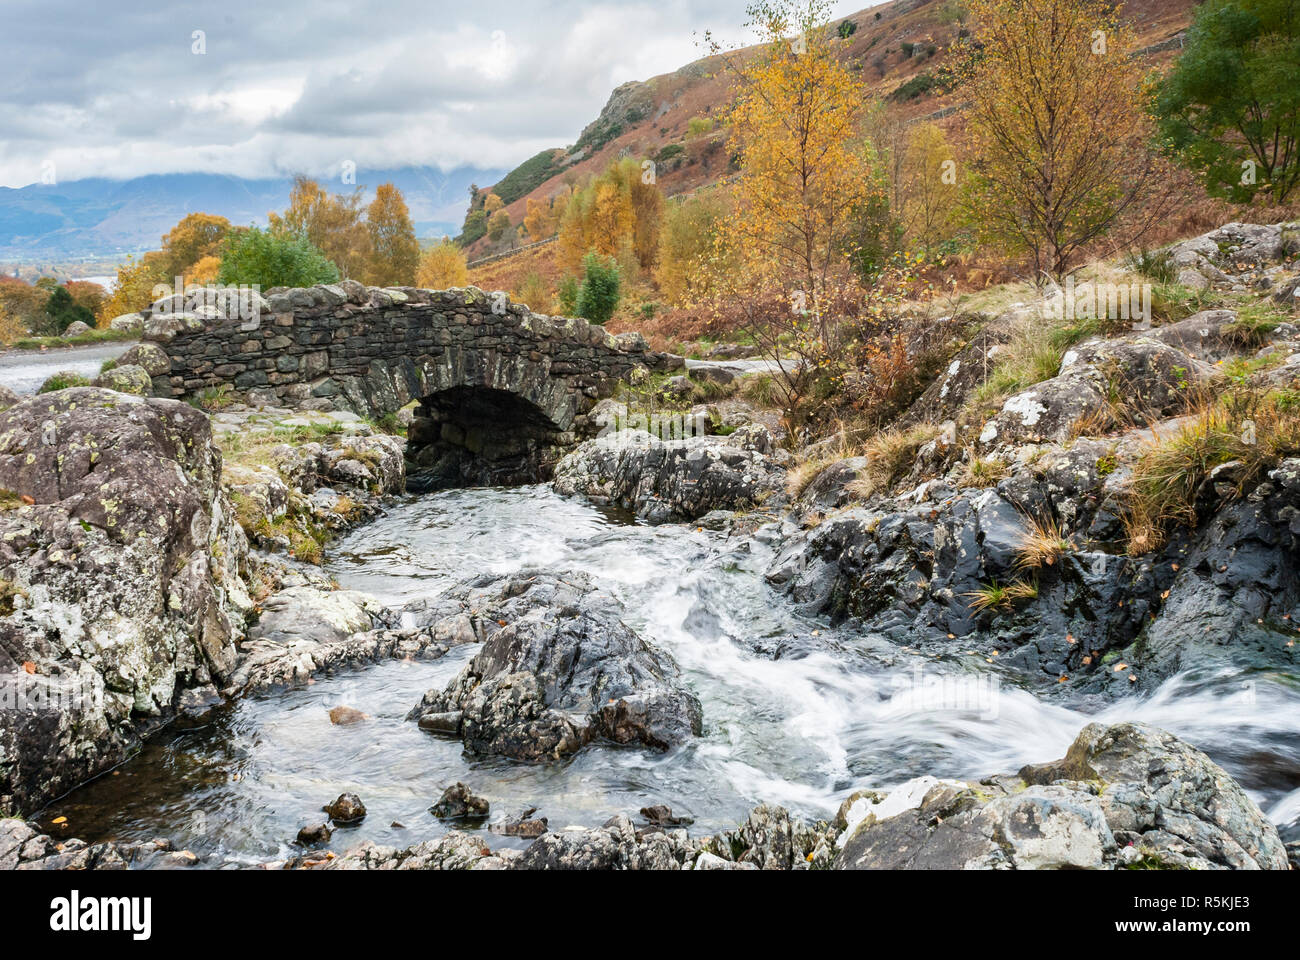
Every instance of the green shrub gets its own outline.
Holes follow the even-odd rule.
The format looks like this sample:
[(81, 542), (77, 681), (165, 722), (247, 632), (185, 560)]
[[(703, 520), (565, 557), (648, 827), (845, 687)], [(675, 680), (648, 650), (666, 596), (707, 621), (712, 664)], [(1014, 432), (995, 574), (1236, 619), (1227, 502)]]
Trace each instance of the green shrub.
[(336, 266), (305, 238), (291, 235), (276, 235), (255, 227), (230, 236), (224, 244), (218, 278), (221, 284), (258, 285), (264, 289), (275, 287), (307, 287), (323, 283), (333, 283), (339, 281), (339, 272)]
[(90, 380), (82, 375), (69, 371), (61, 371), (50, 376), (41, 386), (37, 392), (42, 394), (75, 387), (90, 386)]
[(577, 315), (592, 322), (603, 325), (613, 316), (621, 297), (621, 277), (617, 262), (612, 258), (602, 259), (593, 252), (584, 257), (584, 280), (578, 292), (575, 304)]

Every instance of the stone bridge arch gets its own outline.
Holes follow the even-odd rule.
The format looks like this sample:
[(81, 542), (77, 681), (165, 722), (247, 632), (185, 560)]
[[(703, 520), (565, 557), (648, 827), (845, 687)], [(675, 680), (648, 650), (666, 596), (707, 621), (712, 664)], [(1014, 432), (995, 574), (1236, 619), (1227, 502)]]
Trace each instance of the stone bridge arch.
[(530, 482), (548, 478), (553, 465), (568, 448), (595, 433), (586, 414), (636, 368), (671, 369), (681, 358), (650, 352), (640, 334), (613, 335), (585, 320), (538, 315), (504, 295), (471, 288), (436, 291), (411, 288), (372, 288), (345, 280), (337, 284), (254, 294), (246, 314), (233, 316), (223, 301), (199, 290), (165, 298), (142, 313), (144, 345), (156, 395), (184, 399), (218, 389), (243, 402), (300, 409), (347, 410), (376, 419), (418, 402), (407, 437), (413, 489)]

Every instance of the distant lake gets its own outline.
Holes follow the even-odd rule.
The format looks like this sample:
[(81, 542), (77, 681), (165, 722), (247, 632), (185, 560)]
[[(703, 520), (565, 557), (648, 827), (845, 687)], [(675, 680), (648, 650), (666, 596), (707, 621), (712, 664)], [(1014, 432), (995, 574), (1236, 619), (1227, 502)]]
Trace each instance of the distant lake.
[(114, 288), (116, 280), (116, 276), (92, 276), (90, 277), (76, 278), (76, 282), (89, 282), (98, 284), (105, 288), (106, 291), (111, 294)]

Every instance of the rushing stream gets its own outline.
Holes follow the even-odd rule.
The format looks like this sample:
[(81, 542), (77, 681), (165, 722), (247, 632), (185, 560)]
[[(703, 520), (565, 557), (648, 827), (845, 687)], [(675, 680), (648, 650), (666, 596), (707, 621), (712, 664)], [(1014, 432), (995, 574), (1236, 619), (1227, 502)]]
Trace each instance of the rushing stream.
[[(885, 788), (919, 775), (977, 777), (1059, 757), (1089, 720), (1139, 719), (1166, 728), (1206, 751), (1233, 774), (1273, 819), (1283, 825), (1300, 817), (1300, 677), (1182, 674), (1145, 700), (1126, 700), (1089, 715), (1035, 698), (974, 656), (969, 663), (946, 663), (798, 615), (761, 579), (772, 549), (759, 538), (746, 544), (683, 526), (650, 527), (534, 486), (453, 491), (412, 498), (332, 546), (326, 569), (345, 587), (367, 591), (393, 605), (443, 589), (449, 582), (480, 572), (509, 573), (526, 568), (586, 572), (625, 604), (629, 623), (676, 658), (704, 707), (705, 736), (666, 755), (596, 744), (566, 763), (532, 766), (501, 760), (467, 761), (459, 744), (425, 735), (403, 717), (426, 690), (449, 682), (478, 648), (462, 647), (433, 663), (386, 663), (322, 680), (301, 689), (256, 696), (227, 707), (205, 728), (166, 731), (127, 764), (47, 808), (39, 823), (88, 840), (166, 837), (203, 856), (206, 863), (261, 861), (287, 855), (299, 826), (322, 820), (321, 805), (345, 790), (358, 792), (370, 811), (362, 825), (337, 831), (330, 846), (340, 851), (366, 838), (401, 847), (447, 830), (427, 812), (445, 787), (461, 779), (492, 802), (493, 820), (535, 806), (553, 827), (598, 825), (614, 813), (662, 802), (695, 819), (698, 833), (733, 827), (757, 802), (778, 803), (808, 817), (828, 817), (853, 788)], [(355, 726), (332, 726), (326, 712), (335, 705), (355, 706), (370, 718)], [(524, 844), (493, 836), (492, 845)]]

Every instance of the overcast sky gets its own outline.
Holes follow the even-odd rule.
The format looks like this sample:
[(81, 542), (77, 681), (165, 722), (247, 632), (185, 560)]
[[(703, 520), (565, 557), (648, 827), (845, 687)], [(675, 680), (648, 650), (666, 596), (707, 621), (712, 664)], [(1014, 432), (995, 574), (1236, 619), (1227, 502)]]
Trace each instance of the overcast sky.
[[(700, 56), (699, 33), (708, 28), (732, 41), (743, 38), (744, 0), (604, 0), (595, 3), (546, 0), (229, 0), (195, 3), (166, 0), (5, 0), (0, 35), (0, 186), (20, 186), (39, 181), (50, 163), (58, 180), (199, 171), (258, 177), (303, 172), (330, 177), (349, 159), (362, 169), (413, 165), (510, 167), (546, 147), (571, 144), (619, 83), (668, 72)], [(837, 16), (863, 8), (870, 0), (837, 3)]]

